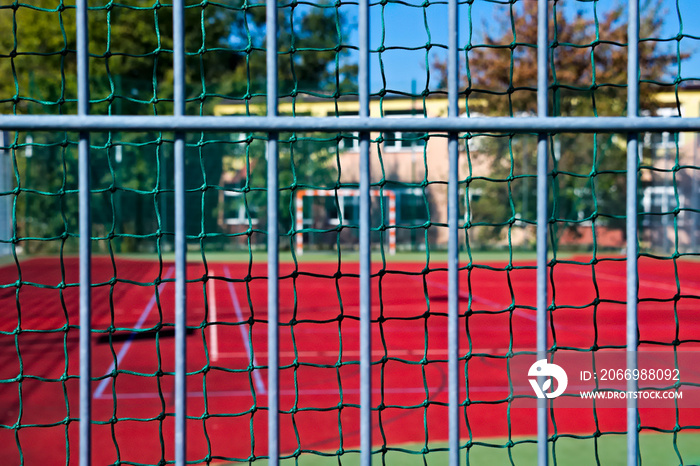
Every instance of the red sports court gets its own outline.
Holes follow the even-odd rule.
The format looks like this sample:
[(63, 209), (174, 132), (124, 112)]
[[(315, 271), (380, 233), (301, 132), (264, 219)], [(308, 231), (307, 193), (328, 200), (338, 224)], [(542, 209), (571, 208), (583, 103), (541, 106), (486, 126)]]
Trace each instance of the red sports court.
[[(95, 256), (93, 263), (93, 460), (98, 464), (118, 462), (155, 463), (173, 460), (173, 293), (173, 263)], [(188, 335), (187, 340), (188, 460), (242, 461), (266, 455), (267, 418), (266, 263), (198, 262), (188, 264)], [(78, 309), (77, 258), (26, 259), (0, 268), (2, 318), (0, 384), (2, 406), (0, 457), (4, 464), (18, 463), (21, 454), (26, 464), (74, 463), (77, 437), (78, 374), (77, 315)], [(358, 263), (303, 262), (280, 265), (280, 402), (281, 448), (283, 456), (310, 451), (330, 453), (359, 447), (359, 407)], [(373, 265), (373, 416), (375, 445), (433, 444), (447, 439), (446, 412), (446, 268), (444, 263), (393, 262)], [(534, 350), (534, 262), (519, 261), (466, 264), (461, 273), (461, 355), (502, 355)], [(592, 262), (590, 257), (574, 256), (552, 266), (553, 309), (551, 341), (562, 351), (568, 348), (582, 351), (624, 344), (625, 308), (625, 262), (614, 256)], [(697, 346), (698, 321), (694, 317), (700, 289), (700, 262), (684, 260), (666, 261), (640, 259), (640, 349), (680, 343), (684, 349)], [(535, 435), (534, 408), (509, 399), (509, 384), (528, 384), (507, 372), (506, 359), (462, 358), (460, 367), (467, 367), (460, 400), (467, 403), (463, 433), (474, 441)], [(624, 409), (553, 410), (558, 434), (578, 434), (625, 430)], [(676, 424), (692, 425), (696, 409), (641, 409), (640, 422), (646, 429), (673, 429)]]

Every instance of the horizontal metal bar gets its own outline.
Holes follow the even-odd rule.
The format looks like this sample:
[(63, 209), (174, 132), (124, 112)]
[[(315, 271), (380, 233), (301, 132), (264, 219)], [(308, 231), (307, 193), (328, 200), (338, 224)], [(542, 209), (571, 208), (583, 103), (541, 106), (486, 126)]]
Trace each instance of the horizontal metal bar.
[(392, 131), (459, 132), (496, 132), (519, 133), (576, 132), (622, 133), (656, 131), (700, 131), (700, 118), (626, 117), (491, 117), (465, 118), (459, 117), (437, 118), (366, 118), (262, 117), (174, 116), (138, 116), (118, 115), (114, 116), (40, 115), (0, 115), (0, 130), (25, 131), (87, 131), (91, 132), (110, 131), (141, 132), (151, 131), (196, 132), (206, 131), (271, 132), (302, 132), (310, 131), (333, 132)]

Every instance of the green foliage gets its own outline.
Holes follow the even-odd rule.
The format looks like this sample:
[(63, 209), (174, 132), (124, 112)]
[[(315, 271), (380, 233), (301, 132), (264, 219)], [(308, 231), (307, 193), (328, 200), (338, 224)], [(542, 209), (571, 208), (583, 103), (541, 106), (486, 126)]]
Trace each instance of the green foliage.
[[(172, 6), (158, 2), (89, 0), (88, 19), (91, 114), (172, 114)], [(117, 249), (135, 250), (154, 249), (158, 240), (169, 242), (172, 229), (172, 159), (171, 134), (120, 134), (91, 134), (94, 233), (96, 237), (113, 239)], [(75, 6), (56, 0), (36, 0), (29, 3), (0, 4), (0, 54), (0, 112), (17, 114), (34, 113), (66, 114), (77, 111)], [(186, 2), (185, 25), (187, 114), (210, 115), (217, 103), (246, 100), (265, 94), (265, 5), (235, 0), (216, 2)], [(305, 94), (333, 96), (355, 92), (354, 65), (347, 61), (348, 47), (343, 45), (347, 24), (338, 4), (299, 4), (279, 6), (279, 76), (281, 97)], [(76, 137), (63, 134), (16, 134), (16, 183), (21, 189), (16, 202), (23, 217), (18, 219), (18, 236), (47, 238), (77, 234), (77, 202), (67, 202), (75, 193), (77, 174)], [(258, 167), (247, 180), (252, 207), (262, 209), (265, 156), (262, 140), (241, 152), (242, 143), (233, 144), (229, 135), (190, 135), (187, 152), (189, 235), (221, 234), (221, 189), (225, 187), (227, 158), (245, 157), (245, 165)], [(334, 170), (301, 140), (290, 144), (297, 151), (293, 165), (291, 152), (282, 155), (281, 166), (291, 166), (316, 180), (334, 178)], [(28, 135), (33, 137), (34, 158), (26, 161), (23, 146)], [(41, 241), (26, 247), (32, 251), (54, 246), (53, 242)], [(293, 180), (282, 180), (281, 186), (290, 186)], [(282, 209), (281, 218), (289, 217), (286, 207)]]
[[(287, 234), (294, 228), (293, 221), (295, 217), (294, 190), (298, 188), (334, 188), (339, 182), (338, 148), (335, 138), (316, 134), (297, 134), (281, 133), (279, 137), (279, 178), (280, 194), (278, 219), (281, 233)], [(265, 156), (264, 135), (249, 135), (246, 139), (235, 145), (235, 149), (224, 156), (224, 167), (232, 167), (239, 175), (230, 180), (222, 179), (219, 185), (239, 195), (233, 202), (237, 208), (244, 202), (247, 219), (258, 219), (257, 228), (251, 223), (246, 226), (250, 229), (251, 243), (263, 244), (266, 240), (265, 236), (255, 235), (255, 231), (265, 230), (267, 193), (262, 187), (266, 186), (267, 162)], [(225, 168), (222, 175), (228, 172)]]
[[(169, 5), (137, 1), (114, 3), (101, 0), (90, 0), (89, 5), (89, 28), (92, 113), (167, 113), (172, 92), (172, 10)], [(76, 98), (75, 62), (75, 7), (58, 0), (35, 0), (31, 5), (20, 3), (0, 6), (0, 29), (13, 33), (0, 35), (0, 71), (6, 78), (0, 84), (0, 113), (70, 113)], [(265, 6), (236, 0), (223, 2), (189, 2), (185, 9), (186, 79), (191, 104), (188, 111), (208, 113), (219, 98), (239, 99), (265, 93)], [(338, 6), (322, 3), (315, 5), (293, 5), (279, 8), (280, 95), (325, 92), (337, 95), (354, 92), (353, 74), (356, 66), (347, 62), (348, 47), (343, 44), (347, 26)]]
[(28, 241), (24, 242), (25, 251), (32, 252), (44, 250), (58, 244), (55, 240), (70, 232), (77, 233), (77, 210), (70, 205), (77, 204), (77, 171), (69, 168), (75, 166), (75, 158), (67, 135), (50, 135), (40, 134), (33, 141), (31, 137), (26, 141), (15, 140), (16, 148), (12, 153), (16, 169), (22, 176), (20, 187), (26, 189), (17, 199), (15, 210), (17, 222), (17, 228)]
[[(594, 2), (588, 14), (564, 9), (564, 1), (552, 5), (550, 27), (550, 114), (556, 116), (621, 116), (626, 113), (627, 45), (626, 11), (622, 4), (608, 5), (604, 11)], [(465, 57), (462, 87), (470, 112), (484, 115), (521, 117), (536, 114), (537, 60), (537, 2), (519, 2), (510, 6), (510, 14), (499, 19), (499, 26), (489, 28), (479, 43), (471, 43)], [(597, 226), (624, 229), (625, 141), (620, 135), (558, 134), (550, 137), (552, 212), (555, 226), (575, 229), (592, 220)], [(525, 226), (534, 222), (536, 210), (535, 182), (536, 136), (480, 135), (475, 138), (480, 142), (470, 153), (471, 158), (488, 157), (489, 173), (478, 172), (493, 182), (478, 184), (478, 199), (471, 203), (472, 221), (488, 226), (482, 235), (485, 242), (503, 238), (503, 228), (513, 225)], [(686, 57), (657, 40), (641, 40), (640, 45), (640, 64), (642, 87), (640, 102), (643, 110), (653, 113), (659, 105), (653, 97), (660, 84), (672, 85), (675, 78), (671, 74), (672, 66)], [(642, 7), (641, 38), (660, 37), (664, 19), (660, 0), (647, 0)], [(446, 83), (446, 62), (436, 62), (435, 67)]]

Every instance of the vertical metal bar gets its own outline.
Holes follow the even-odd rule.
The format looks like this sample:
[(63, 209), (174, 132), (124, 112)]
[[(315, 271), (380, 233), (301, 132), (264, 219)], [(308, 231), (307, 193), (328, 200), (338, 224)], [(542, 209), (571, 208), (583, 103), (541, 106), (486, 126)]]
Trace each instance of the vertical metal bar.
[[(13, 236), (13, 229), (11, 199), (10, 195), (0, 196), (0, 239), (7, 242), (0, 243), (0, 256), (9, 255), (12, 250), (10, 240)], [(4, 131), (0, 130), (0, 192), (9, 193), (12, 189), (13, 184), (11, 179), (12, 173), (10, 165), (10, 152), (2, 147), (9, 146), (9, 133)]]
[[(547, 346), (547, 265), (548, 193), (547, 177), (548, 167), (548, 135), (544, 133), (538, 134), (537, 167), (537, 310), (536, 320), (537, 334), (537, 345), (538, 359), (546, 358)], [(549, 49), (548, 32), (548, 0), (538, 0), (538, 38), (537, 57), (538, 65), (537, 88), (537, 111), (539, 117), (546, 117), (548, 113), (548, 53)], [(544, 466), (548, 465), (548, 431), (547, 398), (540, 398), (538, 402), (537, 427), (538, 455), (538, 466)]]
[[(279, 196), (278, 187), (278, 133), (269, 133), (267, 147), (267, 221), (268, 235), (267, 239), (268, 259), (268, 418), (268, 443), (269, 465), (277, 466), (279, 462), (279, 349), (278, 343), (279, 329), (279, 303), (278, 280), (279, 276), (278, 259), (279, 252), (278, 211)], [(269, 117), (276, 117), (278, 113), (278, 99), (277, 4), (277, 0), (266, 0), (266, 24), (267, 34), (266, 38), (267, 84), (267, 113)]]
[[(175, 251), (176, 270), (175, 295), (175, 343), (176, 347), (175, 364), (175, 462), (177, 466), (184, 466), (186, 462), (186, 354), (186, 249), (185, 204), (185, 134), (176, 131), (174, 145)], [(185, 85), (184, 0), (173, 0), (173, 52), (174, 116), (181, 116), (185, 115)]]
[[(700, 204), (700, 188), (698, 184), (698, 173), (696, 170), (692, 177), (691, 192), (692, 192), (691, 199), (691, 205), (697, 209)], [(691, 240), (690, 246), (692, 250), (697, 251), (698, 249), (698, 234), (700, 234), (700, 215), (695, 214), (693, 222)], [(695, 132), (693, 143), (693, 166), (697, 168), (698, 160), (698, 147), (700, 144), (700, 133)]]
[[(80, 464), (84, 466), (91, 464), (91, 271), (91, 234), (89, 133), (84, 131), (79, 134), (78, 152), (79, 162), (79, 226), (80, 320), (79, 342), (80, 350), (80, 376), (79, 389), (80, 405), (79, 412), (81, 421), (79, 430), (80, 440)], [(77, 58), (78, 116), (87, 116), (89, 112), (89, 85), (88, 76), (89, 64), (87, 0), (77, 0), (76, 5), (76, 52)]]
[[(448, 144), (449, 171), (448, 180), (448, 228), (449, 232), (448, 241), (448, 384), (449, 462), (450, 466), (458, 466), (460, 462), (460, 414), (459, 395), (460, 391), (459, 350), (459, 236), (458, 232), (459, 210), (459, 193), (458, 164), (459, 160), (458, 133), (448, 133)], [(449, 0), (448, 5), (448, 117), (459, 117), (459, 93), (458, 12), (458, 0)]]
[[(369, 132), (360, 132), (360, 178), (359, 183), (360, 193), (359, 232), (360, 258), (360, 403), (360, 444), (361, 448), (360, 465), (365, 466), (371, 465), (372, 457), (372, 407), (371, 392), (372, 388), (371, 375), (371, 274), (370, 221), (370, 188)], [(370, 117), (369, 108), (370, 78), (369, 67), (369, 0), (360, 0), (358, 24), (359, 42), (359, 118), (366, 118)]]
[[(637, 218), (637, 191), (638, 133), (628, 133), (627, 156), (627, 174), (626, 181), (627, 185), (626, 220), (627, 252), (627, 368), (631, 370), (637, 369), (637, 347), (638, 343), (637, 326), (637, 303), (638, 281), (637, 259), (638, 255)], [(639, 114), (639, 0), (628, 0), (628, 98), (627, 117), (632, 118), (637, 118)], [(637, 466), (639, 443), (637, 424), (637, 400), (630, 396), (627, 400), (627, 466)], [(637, 383), (634, 379), (630, 379), (627, 384), (627, 391), (637, 391)]]

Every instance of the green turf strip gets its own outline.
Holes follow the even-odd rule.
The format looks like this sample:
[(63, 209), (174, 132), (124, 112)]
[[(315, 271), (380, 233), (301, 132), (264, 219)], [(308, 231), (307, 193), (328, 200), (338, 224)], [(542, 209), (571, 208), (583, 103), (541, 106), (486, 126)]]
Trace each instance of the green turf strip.
[[(511, 256), (507, 250), (488, 250), (472, 252), (472, 261), (476, 263), (505, 262), (512, 258), (513, 261), (536, 260), (536, 254), (534, 250), (513, 251)], [(238, 252), (205, 251), (207, 262), (248, 263), (252, 255), (253, 262), (260, 263), (266, 263), (267, 255), (265, 251)], [(306, 251), (301, 255), (292, 254), (292, 252), (282, 250), (278, 259), (283, 263), (293, 263), (295, 259), (299, 262), (304, 263), (332, 262), (337, 264), (339, 255), (337, 251)], [(420, 252), (398, 252), (394, 255), (385, 254), (384, 258), (387, 263), (396, 262), (426, 262), (426, 251)], [(159, 261), (159, 256), (153, 253), (131, 253), (116, 255), (120, 257), (148, 261)], [(342, 251), (340, 257), (343, 262), (354, 263), (359, 262), (359, 253), (355, 251)], [(429, 254), (430, 261), (438, 263), (447, 261), (447, 251), (438, 250)], [(188, 256), (188, 261), (198, 261), (201, 257), (201, 251), (189, 251)], [(165, 261), (174, 261), (174, 253), (162, 253), (160, 257)], [(373, 252), (372, 257), (373, 262), (382, 263), (382, 255), (378, 252)], [(469, 257), (463, 253), (460, 257), (460, 262), (465, 264), (469, 262)], [(557, 253), (558, 258), (566, 258), (575, 254)]]
[[(622, 466), (626, 465), (626, 435), (606, 434), (595, 440), (591, 438), (583, 439), (562, 437), (550, 446), (549, 464), (564, 466)], [(675, 452), (673, 435), (663, 434), (644, 434), (640, 436), (641, 466), (700, 465), (700, 434), (678, 434), (675, 444), (681, 456)], [(504, 438), (491, 439), (475, 444), (468, 450), (463, 446), (460, 464), (475, 466), (510, 465), (537, 465), (537, 446), (533, 439), (513, 437), (513, 447), (507, 448), (508, 440)], [(388, 448), (386, 453), (374, 453), (373, 464), (407, 465), (445, 465), (448, 460), (447, 443), (431, 443), (429, 453), (421, 454), (424, 444), (409, 444)], [(349, 466), (360, 465), (360, 452), (346, 452), (340, 456), (330, 453), (317, 454), (303, 453), (297, 457), (288, 458), (281, 461), (281, 465), (327, 466), (340, 464)], [(552, 453), (553, 444), (556, 457)], [(229, 465), (241, 463), (223, 463)]]

